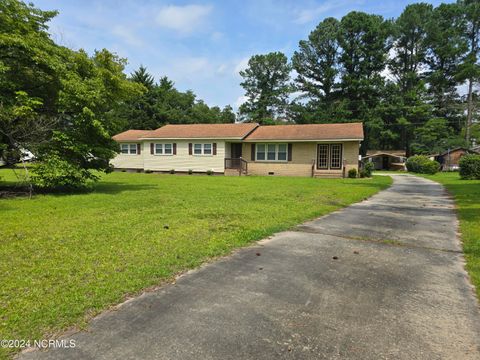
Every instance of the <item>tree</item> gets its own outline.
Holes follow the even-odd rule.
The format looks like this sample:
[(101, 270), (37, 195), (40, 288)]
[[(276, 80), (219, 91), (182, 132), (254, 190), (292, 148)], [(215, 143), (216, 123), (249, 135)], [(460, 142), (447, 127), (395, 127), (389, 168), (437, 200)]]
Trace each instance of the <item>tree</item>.
[(387, 116), (387, 122), (393, 132), (397, 134), (396, 147), (405, 149), (408, 157), (410, 153), (410, 144), (413, 138), (415, 126), (425, 123), (431, 116), (432, 110), (427, 101), (427, 88), (422, 73), (425, 69), (426, 55), (428, 48), (426, 29), (433, 10), (431, 4), (420, 3), (407, 6), (402, 13), (393, 23), (393, 56), (389, 61), (388, 68), (394, 80), (387, 86), (385, 94), (387, 96), (385, 108), (389, 108), (389, 116)]
[(416, 130), (416, 136), (415, 141), (412, 145), (415, 153), (420, 154), (424, 154), (441, 153), (450, 148), (454, 148), (463, 144), (463, 140), (460, 136), (456, 135), (454, 129), (448, 125), (448, 121), (446, 119), (438, 118), (433, 118), (426, 122), (426, 124)]
[(462, 81), (467, 81), (468, 85), (467, 102), (467, 116), (465, 130), (465, 139), (468, 147), (471, 143), (471, 131), (475, 109), (474, 102), (474, 84), (480, 82), (480, 66), (479, 62), (480, 46), (480, 2), (476, 0), (460, 0), (458, 1), (465, 23), (465, 30), (463, 34), (464, 39), (467, 43), (468, 49), (467, 53), (459, 67), (459, 72), (456, 78)]
[(309, 35), (308, 40), (303, 40), (299, 42), (299, 50), (294, 52), (292, 59), (292, 64), (298, 75), (295, 80), (297, 89), (303, 92), (305, 96), (311, 99), (328, 102), (330, 99), (334, 90), (335, 81), (339, 71), (338, 66), (338, 58), (340, 50), (338, 41), (339, 27), (339, 22), (334, 18), (327, 18), (320, 23)]
[(120, 104), (143, 91), (144, 86), (128, 81), (123, 72), (125, 61), (105, 50), (97, 51), (92, 58), (82, 51), (75, 51), (59, 46), (52, 41), (47, 32), (47, 23), (57, 12), (45, 12), (19, 1), (8, 0), (0, 2), (0, 72), (0, 132), (3, 151), (12, 152), (27, 149), (35, 154), (39, 162), (33, 170), (35, 174), (33, 178), (37, 185), (45, 187), (68, 186), (78, 186), (95, 177), (91, 170), (109, 171), (108, 161), (114, 156), (118, 146), (111, 138), (112, 130), (116, 128), (116, 119), (107, 115)]
[(427, 78), (435, 116), (444, 118), (452, 124), (456, 123), (457, 131), (460, 127), (461, 110), (457, 91), (459, 66), (463, 57), (467, 50), (467, 43), (462, 35), (465, 31), (465, 22), (462, 16), (461, 8), (456, 4), (442, 4), (434, 9), (427, 26), (427, 35), (428, 49), (426, 59), (428, 65)]
[(393, 31), (394, 37), (393, 44), (394, 56), (389, 62), (389, 69), (403, 92), (407, 93), (416, 88), (421, 80), (421, 72), (426, 62), (426, 55), (428, 48), (426, 29), (432, 14), (433, 8), (431, 4), (419, 3), (407, 6), (399, 17), (393, 22)]
[(235, 122), (235, 114), (230, 106), (226, 106), (223, 110), (216, 106), (210, 107), (203, 101), (198, 99), (192, 91), (181, 92), (176, 89), (173, 82), (166, 77), (161, 77), (157, 85), (155, 84), (146, 92), (130, 100), (123, 103), (114, 114), (115, 118), (121, 122), (122, 126), (118, 131), (133, 129), (155, 129), (167, 124), (192, 123), (224, 123)]
[(153, 77), (147, 70), (143, 65), (140, 65), (139, 69), (135, 70), (131, 75), (129, 79), (135, 82), (139, 83), (146, 87), (149, 90), (153, 88), (155, 82)]
[(247, 69), (239, 72), (243, 79), (241, 86), (245, 89), (246, 93), (247, 101), (240, 106), (240, 114), (245, 115), (251, 121), (257, 121), (261, 123), (264, 119), (281, 117), (285, 115), (288, 103), (288, 97), (291, 91), (290, 78), (291, 67), (286, 56), (280, 52), (274, 52), (264, 55), (256, 55), (250, 58)]
[(390, 37), (391, 27), (389, 22), (385, 22), (382, 17), (354, 11), (343, 17), (340, 23), (339, 43), (342, 48), (340, 59), (341, 69), (341, 95), (345, 100), (349, 120), (364, 121), (366, 136), (362, 149), (380, 146), (377, 140), (383, 127), (383, 121), (376, 110), (381, 100), (384, 84), (382, 73), (386, 66), (388, 53), (391, 46)]
[(308, 99), (307, 104), (300, 101), (293, 102), (290, 107), (290, 115), (298, 122), (329, 122), (336, 121), (343, 116), (337, 111), (342, 107), (338, 105), (341, 101), (336, 90), (336, 83), (339, 71), (339, 65), (338, 60), (341, 49), (338, 41), (340, 22), (333, 18), (327, 18), (321, 22), (309, 35), (308, 40), (303, 40), (299, 42), (299, 50), (295, 52), (292, 58), (292, 65), (298, 75), (295, 80), (296, 89), (301, 92), (299, 100)]

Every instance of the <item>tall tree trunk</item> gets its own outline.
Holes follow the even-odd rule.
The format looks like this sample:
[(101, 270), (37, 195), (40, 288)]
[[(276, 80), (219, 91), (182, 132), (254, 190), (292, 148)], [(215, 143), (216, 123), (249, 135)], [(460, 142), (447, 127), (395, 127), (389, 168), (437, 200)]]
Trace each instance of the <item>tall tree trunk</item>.
[(473, 113), (473, 79), (471, 78), (469, 79), (468, 94), (467, 115), (466, 125), (465, 138), (467, 144), (467, 148), (469, 148), (471, 143), (470, 144), (471, 129)]

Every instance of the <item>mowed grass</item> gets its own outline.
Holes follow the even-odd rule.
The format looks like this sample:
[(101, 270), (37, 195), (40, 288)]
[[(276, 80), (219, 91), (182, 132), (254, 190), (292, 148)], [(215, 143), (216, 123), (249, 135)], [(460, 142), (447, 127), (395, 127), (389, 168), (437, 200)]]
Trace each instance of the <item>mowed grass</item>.
[[(125, 173), (105, 174), (92, 193), (40, 195), (0, 200), (0, 339), (42, 339), (74, 325), (82, 326), (89, 317), (125, 299), (126, 295), (138, 293), (142, 289), (156, 285), (182, 271), (193, 268), (213, 257), (228, 254), (232, 249), (240, 247), (306, 220), (322, 215), (363, 199), (387, 187), (391, 182), (391, 178), (382, 176), (371, 179), (322, 179), (302, 178), (193, 176)], [(11, 170), (0, 170), (4, 185), (15, 180)], [(0, 357), (7, 356), (7, 349), (0, 350)]]
[(438, 173), (434, 175), (425, 175), (426, 178), (436, 181), (444, 185), (455, 199), (455, 201), (460, 222), (461, 237), (467, 265), (466, 266), (472, 281), (476, 288), (477, 294), (480, 300), (480, 180), (461, 180), (458, 173), (454, 172), (447, 172), (445, 173)]

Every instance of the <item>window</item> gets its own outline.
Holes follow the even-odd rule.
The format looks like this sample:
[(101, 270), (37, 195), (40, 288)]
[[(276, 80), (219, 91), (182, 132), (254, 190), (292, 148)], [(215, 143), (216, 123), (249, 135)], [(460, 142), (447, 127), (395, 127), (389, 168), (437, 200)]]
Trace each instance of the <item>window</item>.
[(287, 151), (288, 147), (287, 144), (272, 144), (257, 144), (255, 148), (256, 148), (256, 161), (287, 161)]
[(276, 145), (274, 144), (268, 144), (267, 147), (267, 160), (272, 161), (276, 160)]
[(202, 144), (194, 144), (194, 154), (197, 155), (201, 155), (202, 153)]
[(208, 156), (213, 155), (213, 147), (212, 143), (200, 144), (197, 143), (193, 144), (193, 154), (196, 155), (206, 155)]
[(203, 149), (204, 156), (205, 155), (211, 155), (212, 153), (212, 145), (210, 144), (204, 144)]
[(263, 144), (258, 144), (256, 147), (257, 150), (255, 151), (257, 152), (256, 159), (257, 161), (261, 161), (265, 160), (265, 145)]
[(342, 144), (318, 144), (317, 165), (317, 169), (341, 169), (343, 164), (342, 153)]
[(139, 144), (128, 144), (124, 143), (122, 144), (121, 145), (121, 154), (132, 155), (136, 155), (137, 153), (137, 145)]
[(279, 144), (278, 147), (278, 160), (281, 161), (286, 161), (287, 159), (287, 144)]
[(318, 146), (318, 166), (316, 166), (320, 169), (328, 169), (328, 156), (329, 150), (328, 152), (329, 146), (328, 144), (321, 144), (319, 145)]
[(155, 155), (173, 155), (173, 144), (169, 143), (164, 144), (162, 143), (156, 143), (155, 146)]
[(341, 169), (342, 165), (342, 145), (340, 144), (331, 144), (331, 149), (330, 168), (333, 169)]

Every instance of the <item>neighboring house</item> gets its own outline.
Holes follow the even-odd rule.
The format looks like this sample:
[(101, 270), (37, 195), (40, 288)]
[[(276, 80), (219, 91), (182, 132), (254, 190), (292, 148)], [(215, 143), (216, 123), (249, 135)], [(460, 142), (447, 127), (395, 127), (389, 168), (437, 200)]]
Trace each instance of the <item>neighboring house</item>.
[(432, 159), (440, 163), (442, 171), (457, 170), (459, 169), (459, 160), (466, 154), (477, 154), (480, 152), (470, 149), (471, 150), (461, 147), (457, 147), (459, 148), (450, 149), (443, 153), (434, 155), (430, 155)]
[(210, 124), (168, 125), (152, 131), (138, 130), (129, 130), (113, 137), (120, 145), (121, 153), (112, 160), (113, 168), (139, 171), (176, 172), (202, 172), (211, 171), (228, 175), (250, 174), (255, 175), (311, 176), (326, 177), (343, 177), (350, 168), (358, 169), (359, 144), (363, 139), (362, 123), (289, 125), (258, 126), (258, 124), (245, 123), (241, 124)]
[(406, 153), (405, 150), (371, 150), (367, 152), (366, 156), (362, 157), (362, 162), (373, 162), (375, 170), (405, 170)]

